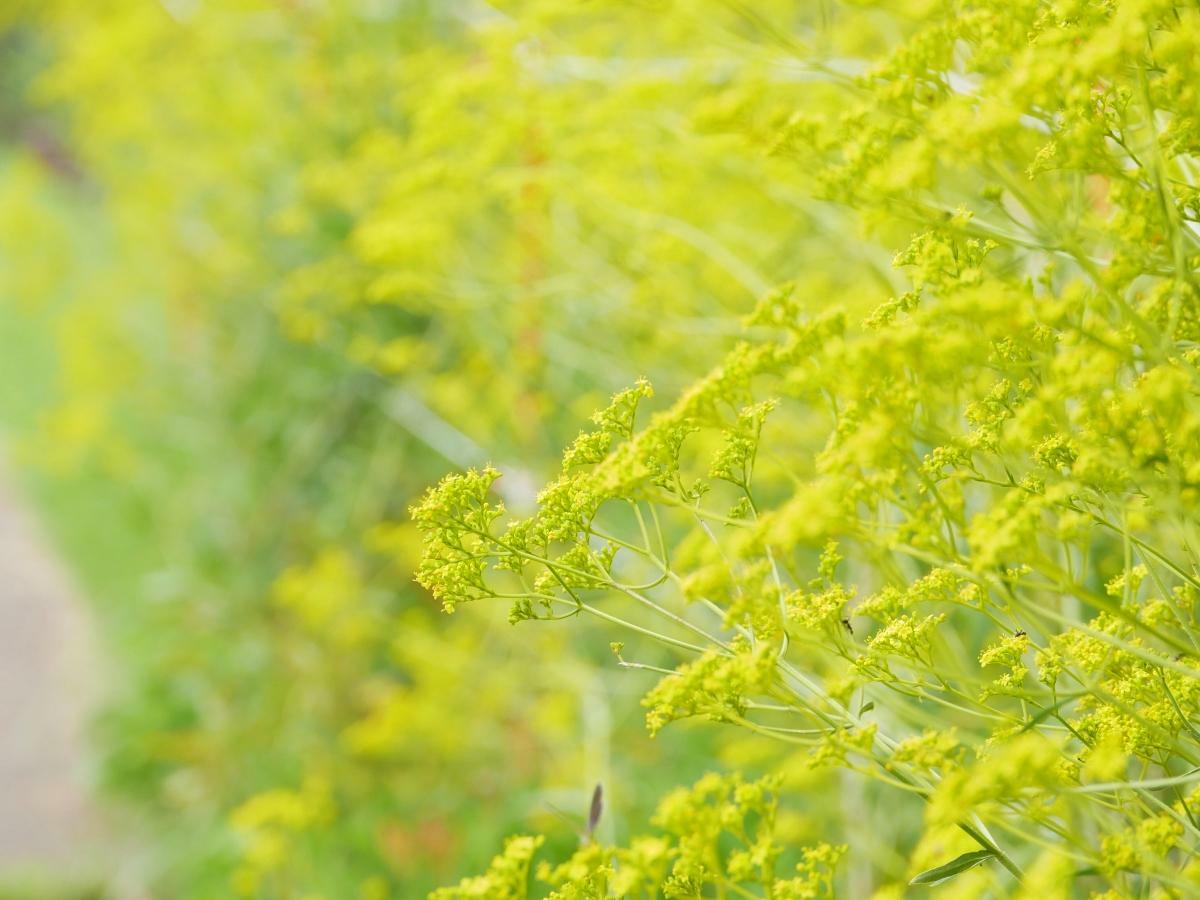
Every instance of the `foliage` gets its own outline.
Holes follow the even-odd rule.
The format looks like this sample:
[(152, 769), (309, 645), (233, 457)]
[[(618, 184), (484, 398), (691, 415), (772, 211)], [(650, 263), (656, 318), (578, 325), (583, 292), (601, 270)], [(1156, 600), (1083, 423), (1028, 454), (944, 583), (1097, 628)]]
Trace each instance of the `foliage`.
[[(916, 232), (893, 262), (906, 281), (893, 299), (871, 305), (808, 291), (802, 280), (768, 294), (747, 323), (761, 327), (712, 371), (582, 471), (570, 466), (543, 490), (533, 516), (508, 520), (487, 498), (497, 471), (446, 478), (413, 512), (426, 537), (426, 563), (458, 556), (458, 564), (420, 573), (422, 583), (448, 603), (483, 597), (511, 600), (515, 619), (592, 613), (677, 648), (687, 658), (646, 695), (650, 733), (679, 718), (701, 716), (808, 749), (813, 765), (841, 765), (927, 803), (916, 867), (976, 844), (970, 863), (997, 860), (982, 876), (1004, 890), (1041, 854), (1043, 882), (1060, 895), (1078, 881), (1125, 896), (1153, 889), (1179, 897), (1193, 891), (1195, 745), (1196, 559), (1191, 511), (1198, 416), (1193, 272), (1200, 243), (1189, 206), (1196, 163), (1187, 147), (1197, 22), (1194, 10), (1156, 3), (1082, 4), (934, 4), (901, 42), (778, 125), (768, 149), (803, 168), (794, 180), (814, 195), (856, 207), (881, 235), (906, 227)], [(821, 71), (832, 67), (821, 39), (798, 42)], [(744, 102), (766, 111), (785, 93), (765, 87)], [(472, 517), (445, 512), (470, 485)], [(738, 122), (752, 145), (764, 135)]]
[[(36, 45), (30, 96), (73, 154), (68, 163), (30, 140), (5, 174), (5, 215), (43, 232), (52, 257), (5, 264), (5, 295), (22, 299), (33, 334), (54, 333), (61, 366), (44, 414), (18, 424), (48, 510), (91, 583), (126, 676), (105, 728), (110, 781), (179, 829), (152, 880), (178, 895), (411, 896), (430, 872), (485, 871), (434, 896), (821, 896), (870, 896), (945, 879), (952, 896), (1187, 896), (1196, 891), (1197, 639), (1198, 356), (1197, 11), (1184, 3), (955, 0), (861, 3), (617, 2), (206, 4), (113, 2), (104, 11), (60, 0), (16, 15), (12, 33)], [(554, 783), (590, 784), (599, 769), (605, 781), (650, 786), (573, 855), (522, 800)], [(722, 770), (663, 800), (651, 836), (632, 828), (656, 794), (706, 768)], [(649, 740), (629, 726), (622, 686), (643, 678)], [(85, 549), (105, 520), (120, 554)], [(438, 624), (428, 599), (456, 615)]]
[[(632, 838), (628, 847), (612, 848), (586, 842), (565, 862), (553, 867), (543, 862), (537, 869), (537, 879), (555, 888), (546, 896), (557, 899), (652, 896), (681, 897), (705, 896), (710, 889), (743, 895), (752, 887), (784, 900), (829, 896), (832, 889), (832, 869), (846, 849), (823, 843), (802, 850), (792, 876), (780, 877), (776, 874), (778, 861), (785, 851), (774, 839), (777, 802), (770, 779), (746, 783), (738, 776), (708, 775), (689, 788), (680, 788), (664, 798), (653, 821), (665, 834)], [(542, 840), (522, 836), (511, 838), (483, 876), (463, 880), (457, 888), (443, 888), (431, 894), (431, 900), (456, 900), (473, 897), (526, 897), (531, 859)], [(728, 837), (738, 849), (726, 850), (721, 844)]]

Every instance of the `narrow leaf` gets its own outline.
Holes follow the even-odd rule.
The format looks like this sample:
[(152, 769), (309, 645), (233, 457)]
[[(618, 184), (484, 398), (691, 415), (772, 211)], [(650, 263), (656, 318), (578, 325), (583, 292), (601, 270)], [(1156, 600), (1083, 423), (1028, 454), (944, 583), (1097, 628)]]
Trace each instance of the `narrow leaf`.
[(587, 822), (587, 833), (590, 838), (600, 820), (603, 810), (603, 793), (602, 784), (598, 783), (595, 787), (592, 797)]
[(910, 881), (909, 885), (935, 885), (976, 866), (995, 856), (991, 850), (981, 850), (962, 854), (949, 862), (937, 867), (925, 871), (917, 875)]

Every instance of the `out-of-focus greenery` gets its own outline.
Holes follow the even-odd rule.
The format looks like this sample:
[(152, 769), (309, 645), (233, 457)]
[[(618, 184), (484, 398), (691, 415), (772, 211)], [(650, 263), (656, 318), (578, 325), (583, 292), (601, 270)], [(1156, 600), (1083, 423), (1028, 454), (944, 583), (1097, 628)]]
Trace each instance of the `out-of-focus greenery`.
[[(753, 770), (776, 752), (697, 731), (648, 740), (635, 701), (647, 682), (614, 670), (607, 629), (565, 632), (499, 628), (485, 609), (448, 619), (411, 579), (420, 547), (405, 510), (447, 467), (506, 462), (514, 509), (526, 508), (585, 413), (639, 374), (679, 389), (731, 345), (756, 297), (808, 256), (836, 254), (821, 235), (837, 217), (765, 188), (775, 160), (729, 152), (741, 139), (721, 134), (708, 80), (765, 78), (709, 15), (665, 16), (650, 8), (535, 5), (500, 11), (468, 3), (53, 2), (14, 8), (4, 35), (6, 153), (0, 178), (3, 408), (12, 454), (96, 605), (113, 687), (96, 730), (101, 782), (130, 814), (132, 838), (143, 846), (122, 875), (171, 896), (410, 896), (483, 865), (508, 832), (548, 828), (562, 847), (577, 839), (553, 810), (579, 818), (595, 781), (606, 784), (608, 836), (642, 824), (663, 793), (728, 760)], [(811, 837), (818, 820), (794, 814), (783, 833)], [(830, 286), (864, 277), (832, 266)]]
[[(97, 734), (103, 782), (130, 816), (141, 854), (120, 875), (167, 897), (409, 897), (480, 871), (439, 896), (525, 896), (529, 877), (564, 896), (868, 896), (952, 876), (946, 896), (1186, 896), (1194, 887), (1196, 732), (1196, 407), (1197, 17), (1185, 4), (971, 0), (850, 3), (715, 0), (474, 2), (177, 0), (46, 1), (5, 8), (0, 206), (0, 403), (16, 460), (93, 599), (115, 674)], [(595, 781), (607, 799), (595, 837), (572, 855)]]

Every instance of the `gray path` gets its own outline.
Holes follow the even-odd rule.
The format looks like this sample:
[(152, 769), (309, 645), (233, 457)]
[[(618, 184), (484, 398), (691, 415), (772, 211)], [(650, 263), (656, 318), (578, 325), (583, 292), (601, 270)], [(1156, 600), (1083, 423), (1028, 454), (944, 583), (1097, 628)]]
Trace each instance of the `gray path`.
[(42, 871), (64, 874), (79, 870), (98, 830), (88, 796), (85, 733), (88, 710), (97, 694), (97, 672), (90, 624), (62, 569), (52, 555), (29, 512), (17, 500), (9, 484), (0, 479), (0, 878), (10, 871)]

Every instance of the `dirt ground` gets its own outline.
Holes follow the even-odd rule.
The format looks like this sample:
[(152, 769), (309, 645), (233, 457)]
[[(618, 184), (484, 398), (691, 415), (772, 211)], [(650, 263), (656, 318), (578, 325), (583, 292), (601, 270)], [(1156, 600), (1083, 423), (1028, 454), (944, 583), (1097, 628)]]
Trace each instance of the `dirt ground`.
[(85, 847), (92, 845), (98, 824), (88, 794), (88, 755), (84, 744), (88, 714), (98, 694), (95, 648), (89, 621), (62, 567), (58, 564), (28, 511), (18, 500), (10, 486), (0, 478), (0, 873), (33, 870), (56, 872), (79, 865)]

